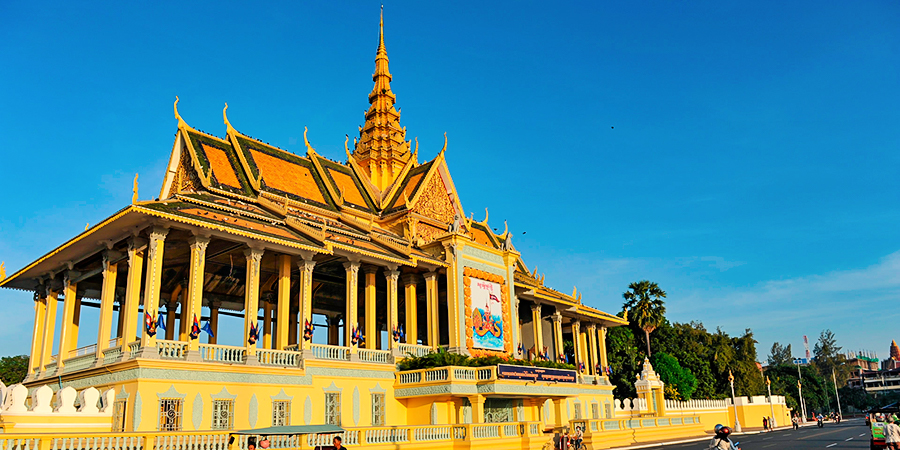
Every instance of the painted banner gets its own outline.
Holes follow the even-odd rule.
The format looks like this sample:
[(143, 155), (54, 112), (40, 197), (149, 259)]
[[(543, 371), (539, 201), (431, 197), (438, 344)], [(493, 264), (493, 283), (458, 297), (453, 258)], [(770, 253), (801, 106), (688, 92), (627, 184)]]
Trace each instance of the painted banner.
[(497, 283), (473, 278), (471, 285), (471, 314), (473, 333), (473, 347), (490, 350), (500, 351), (504, 350), (501, 293), (501, 286)]
[(498, 364), (498, 377), (506, 379), (516, 379), (533, 381), (554, 382), (563, 382), (572, 383), (576, 382), (576, 372), (572, 370), (525, 366), (519, 366)]

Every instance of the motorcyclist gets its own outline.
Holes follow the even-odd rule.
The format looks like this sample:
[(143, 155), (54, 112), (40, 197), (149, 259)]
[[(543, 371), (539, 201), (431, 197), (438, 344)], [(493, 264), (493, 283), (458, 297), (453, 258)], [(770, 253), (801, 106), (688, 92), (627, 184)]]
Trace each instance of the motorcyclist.
[(715, 437), (709, 442), (708, 450), (739, 450), (731, 440), (729, 437), (732, 431), (730, 427), (719, 425), (715, 426)]
[(824, 425), (824, 416), (820, 413), (816, 416), (818, 427), (822, 428)]

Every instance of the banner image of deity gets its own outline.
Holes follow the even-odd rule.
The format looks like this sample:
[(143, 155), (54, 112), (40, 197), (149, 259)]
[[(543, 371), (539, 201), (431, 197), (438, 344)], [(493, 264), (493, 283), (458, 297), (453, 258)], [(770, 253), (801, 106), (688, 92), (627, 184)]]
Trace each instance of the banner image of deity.
[(473, 331), (473, 347), (482, 349), (504, 351), (503, 326), (503, 310), (501, 300), (501, 286), (497, 283), (477, 279), (473, 279), (471, 285), (471, 320)]

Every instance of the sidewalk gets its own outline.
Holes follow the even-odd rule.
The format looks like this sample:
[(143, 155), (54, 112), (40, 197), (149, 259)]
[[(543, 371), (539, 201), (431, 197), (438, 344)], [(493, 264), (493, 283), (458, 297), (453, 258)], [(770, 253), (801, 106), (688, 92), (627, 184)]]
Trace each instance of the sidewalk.
[[(676, 440), (672, 441), (663, 440), (639, 444), (638, 445), (623, 447), (614, 447), (606, 450), (633, 450), (670, 445), (682, 444), (705, 441), (710, 439), (714, 436), (711, 431), (708, 434), (694, 438)], [(764, 433), (763, 427), (753, 427), (743, 428), (742, 426), (743, 431), (739, 433), (733, 433), (732, 436), (737, 436), (754, 435)], [(792, 425), (787, 426), (777, 426), (774, 431), (792, 430)], [(805, 424), (799, 424), (800, 427), (816, 426), (815, 422), (809, 422)]]

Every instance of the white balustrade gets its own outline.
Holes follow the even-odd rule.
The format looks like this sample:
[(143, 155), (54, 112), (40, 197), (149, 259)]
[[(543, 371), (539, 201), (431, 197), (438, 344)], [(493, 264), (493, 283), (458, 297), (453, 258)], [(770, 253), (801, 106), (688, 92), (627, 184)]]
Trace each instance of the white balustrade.
[(341, 436), (342, 440), (342, 444), (349, 446), (358, 444), (358, 440), (359, 430), (347, 430), (343, 433), (323, 434), (313, 434), (307, 435), (307, 442), (310, 447), (324, 447), (331, 446), (333, 442), (333, 438), (336, 436)]
[(182, 341), (157, 340), (156, 343), (160, 358), (165, 359), (185, 359), (187, 347), (187, 343)]
[(467, 428), (464, 426), (454, 426), (453, 429), (453, 436), (455, 440), (463, 440), (466, 438)]
[(121, 356), (122, 352), (121, 347), (115, 347), (104, 350), (103, 355), (103, 364), (105, 365), (113, 363), (117, 361)]
[(358, 353), (360, 360), (364, 362), (379, 363), (393, 363), (391, 352), (387, 350), (363, 349), (359, 349)]
[(451, 433), (451, 426), (432, 426), (430, 427), (419, 427), (414, 429), (414, 440), (418, 442), (427, 441), (449, 440)]
[(132, 342), (128, 345), (129, 359), (132, 359), (136, 357), (140, 349), (140, 341), (138, 340), (139, 341)]
[(398, 374), (400, 384), (407, 384), (418, 383), (422, 381), (422, 376), (423, 372), (419, 371), (413, 372), (402, 372)]
[(449, 374), (449, 370), (446, 367), (431, 369), (425, 371), (425, 381), (444, 381), (448, 380)]
[(349, 360), (349, 355), (350, 349), (348, 347), (320, 344), (311, 344), (310, 347), (316, 359), (337, 360), (343, 360), (341, 361)]
[(496, 378), (496, 367), (487, 367), (483, 368), (479, 368), (477, 371), (477, 379), (480, 381), (492, 380)]
[(224, 434), (216, 435), (165, 435), (156, 437), (155, 442), (155, 450), (226, 450), (228, 447), (228, 436)]
[(300, 349), (300, 345), (298, 344), (293, 344), (285, 347), (285, 350), (288, 351), (299, 351)]
[(207, 344), (199, 344), (200, 353), (202, 361), (229, 363), (240, 363), (244, 362), (245, 351), (244, 347), (227, 346), (223, 345)]
[(405, 428), (375, 428), (373, 429), (366, 429), (364, 433), (366, 444), (380, 444), (403, 443), (408, 442), (408, 430)]
[(292, 351), (285, 351), (266, 349), (257, 349), (257, 357), (261, 365), (295, 367), (299, 365), (300, 359), (300, 353)]
[(462, 367), (453, 367), (453, 375), (455, 379), (460, 380), (475, 380), (477, 376), (475, 369)]
[(472, 435), (473, 439), (494, 438), (500, 438), (500, 429), (498, 425), (492, 424), (487, 425), (476, 425), (472, 427)]
[(539, 423), (531, 423), (530, 425), (530, 429), (529, 434), (533, 436), (535, 436), (539, 435), (540, 431)]
[(519, 428), (518, 424), (503, 424), (503, 432), (504, 436), (508, 437), (512, 437), (519, 436)]
[(432, 347), (423, 345), (409, 344), (402, 344), (398, 344), (398, 348), (401, 354), (405, 356), (410, 354), (416, 357), (421, 357), (433, 352)]

